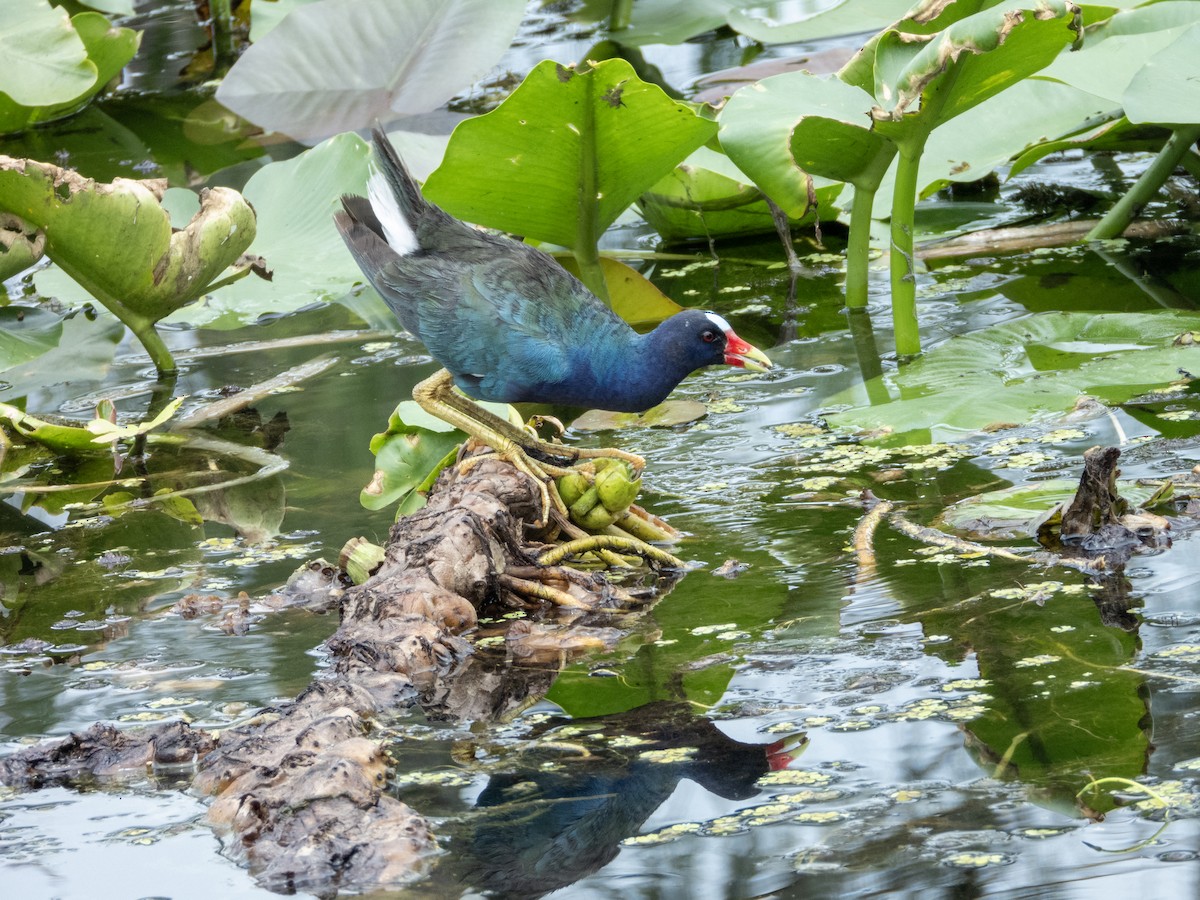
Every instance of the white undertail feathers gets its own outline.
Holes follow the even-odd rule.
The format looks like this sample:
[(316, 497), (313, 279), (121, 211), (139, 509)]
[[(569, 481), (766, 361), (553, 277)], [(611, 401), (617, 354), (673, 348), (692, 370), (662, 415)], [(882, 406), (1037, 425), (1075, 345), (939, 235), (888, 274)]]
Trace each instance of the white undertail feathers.
[(372, 165), (367, 187), (369, 202), (382, 227), (387, 244), (399, 255), (406, 255), (418, 249), (419, 245), (412, 227), (405, 217), (394, 196), (386, 175)]

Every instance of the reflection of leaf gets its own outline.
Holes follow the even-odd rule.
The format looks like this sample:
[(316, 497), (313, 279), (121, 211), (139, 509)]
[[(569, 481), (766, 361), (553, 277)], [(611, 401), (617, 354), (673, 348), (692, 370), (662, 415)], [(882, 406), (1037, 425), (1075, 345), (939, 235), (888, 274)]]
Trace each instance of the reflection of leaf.
[(30, 408), (45, 408), (47, 402), (61, 403), (58, 393), (52, 398), (43, 396), (47, 389), (70, 381), (76, 390), (90, 382), (98, 386), (108, 373), (116, 346), (125, 334), (124, 328), (112, 318), (92, 321), (84, 314), (74, 314), (61, 320), (62, 337), (55, 345), (39, 356), (20, 364), (5, 372), (0, 381), (0, 399), (9, 400), (20, 397), (28, 397)]
[(58, 345), (63, 327), (61, 318), (42, 309), (29, 309), (3, 306), (0, 310), (0, 372), (37, 357)]
[(525, 4), (519, 0), (328, 0), (296, 9), (243, 54), (219, 86), (216, 99), (234, 111), (270, 131), (279, 131), (299, 139), (319, 139), (339, 132), (363, 128), (376, 120), (432, 111), (488, 72), (506, 51), (522, 20)]
[(1124, 402), (1149, 388), (1176, 380), (1180, 369), (1193, 372), (1200, 363), (1195, 347), (1173, 346), (1174, 336), (1200, 328), (1200, 313), (1161, 310), (1156, 312), (1095, 315), (1090, 313), (1041, 313), (948, 340), (894, 375), (876, 379), (892, 386), (899, 396), (888, 403), (861, 406), (871, 395), (864, 386), (855, 386), (831, 398), (829, 405), (853, 404), (857, 407), (827, 416), (832, 425), (874, 428), (886, 426), (899, 432), (926, 428), (973, 431), (993, 423), (1024, 423), (1035, 415), (1069, 410), (1083, 393), (1114, 403)]

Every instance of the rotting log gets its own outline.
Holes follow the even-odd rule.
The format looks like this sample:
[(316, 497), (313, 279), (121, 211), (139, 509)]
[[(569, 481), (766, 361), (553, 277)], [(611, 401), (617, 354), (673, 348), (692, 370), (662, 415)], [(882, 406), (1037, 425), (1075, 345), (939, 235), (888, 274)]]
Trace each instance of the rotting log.
[[(578, 652), (613, 645), (623, 632), (605, 624), (603, 611), (627, 611), (636, 598), (598, 574), (536, 564), (546, 545), (526, 542), (525, 533), (540, 517), (539, 494), (532, 482), (501, 459), (487, 458), (464, 473), (452, 466), (442, 474), (424, 509), (399, 521), (391, 531), (383, 564), (370, 580), (340, 595), (341, 624), (326, 645), (332, 665), (292, 702), (266, 709), (235, 727), (213, 734), (178, 723), (126, 732), (99, 723), (84, 733), (30, 747), (0, 761), (0, 782), (25, 789), (145, 768), (160, 770), (192, 766), (192, 790), (213, 798), (207, 819), (225, 838), (226, 852), (247, 864), (263, 885), (282, 892), (386, 889), (419, 879), (438, 850), (428, 820), (386, 792), (389, 768), (383, 741), (371, 734), (413, 705), (421, 705), (429, 717), (487, 722), (508, 715), (544, 694), (563, 660)], [(505, 657), (521, 664), (507, 667), (503, 658), (487, 660), (463, 635), (477, 625), (479, 609), (530, 608), (547, 605), (512, 587), (538, 579), (577, 601), (545, 621), (517, 623), (505, 631)]]

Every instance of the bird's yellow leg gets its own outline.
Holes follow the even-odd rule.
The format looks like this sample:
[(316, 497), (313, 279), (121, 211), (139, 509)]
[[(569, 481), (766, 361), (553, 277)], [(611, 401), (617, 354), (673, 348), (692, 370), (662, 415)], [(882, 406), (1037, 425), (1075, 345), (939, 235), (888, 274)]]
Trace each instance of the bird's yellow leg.
[[(566, 471), (560, 467), (547, 465), (530, 459), (520, 444), (491, 426), (496, 422), (504, 421), (471, 403), (467, 410), (461, 409), (457, 403), (447, 402), (446, 398), (451, 386), (450, 374), (445, 370), (421, 382), (413, 388), (413, 398), (425, 411), (486, 444), (520, 471), (531, 478), (538, 486), (542, 503), (541, 528), (547, 523), (551, 509), (558, 509), (566, 516), (567, 510), (557, 491), (553, 477)], [(486, 414), (491, 421), (482, 421), (473, 414), (477, 412)]]
[(452, 408), (495, 433), (522, 447), (528, 457), (528, 451), (557, 460), (563, 460), (570, 464), (581, 459), (606, 458), (619, 459), (629, 463), (637, 473), (644, 469), (645, 460), (638, 455), (614, 448), (581, 448), (546, 442), (485, 409), (469, 398), (454, 391), (452, 374), (444, 368), (414, 387), (414, 399), (421, 403), (417, 396), (418, 389), (428, 396), (436, 396), (437, 401)]

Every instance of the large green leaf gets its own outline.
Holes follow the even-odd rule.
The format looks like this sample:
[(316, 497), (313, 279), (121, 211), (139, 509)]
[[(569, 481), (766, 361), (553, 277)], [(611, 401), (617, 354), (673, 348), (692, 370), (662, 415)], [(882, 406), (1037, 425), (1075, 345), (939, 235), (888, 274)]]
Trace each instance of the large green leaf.
[(1147, 123), (1200, 124), (1200, 25), (1192, 25), (1161, 52), (1151, 57), (1133, 78), (1123, 97), (1123, 104), (1126, 116), (1134, 124)]
[[(372, 437), (370, 448), (376, 459), (376, 468), (370, 484), (360, 492), (360, 502), (365, 508), (373, 510), (386, 508), (400, 500), (398, 516), (410, 513), (424, 506), (424, 496), (443, 467), (451, 462), (457, 447), (467, 439), (466, 435), (427, 413), (414, 400), (400, 402), (390, 416), (387, 430)], [(516, 424), (521, 423), (514, 410), (506, 404), (481, 403), (485, 409)]]
[[(109, 83), (134, 56), (140, 43), (140, 33), (128, 28), (113, 28), (104, 16), (94, 12), (84, 12), (70, 18), (68, 26), (75, 41), (67, 40), (58, 25), (33, 35), (18, 28), (13, 36), (22, 36), (35, 43), (23, 49), (37, 55), (43, 66), (49, 66), (59, 77), (47, 76), (37, 92), (27, 91), (21, 64), (12, 64), (12, 57), (6, 57), (6, 64), (0, 67), (0, 133), (10, 133), (22, 130), (36, 123), (49, 121), (76, 113)], [(77, 70), (68, 64), (62, 53), (69, 47), (73, 59), (76, 42), (82, 47), (85, 57), (85, 69), (91, 76), (84, 86), (71, 74)], [(6, 17), (23, 4), (9, 4), (0, 9), (0, 50), (4, 49)], [(46, 18), (46, 24), (60, 21), (61, 11), (54, 10)], [(26, 5), (26, 14), (41, 8), (35, 2)], [(29, 98), (48, 96), (55, 99), (34, 101)], [(52, 36), (56, 46), (42, 44)]]
[[(930, 135), (921, 158), (918, 188), (923, 197), (950, 183), (977, 180), (1050, 135), (1059, 134), (1065, 124), (1074, 124), (1108, 112), (1111, 108), (1105, 99), (1073, 86), (1037, 76), (1019, 82), (1005, 92), (941, 125)], [(1004, 128), (995, 128), (995, 122), (1004, 122)]]
[(48, 0), (23, 0), (0, 4), (0, 56), (5, 60), (0, 69), (0, 91), (19, 104), (27, 106), (44, 106), (65, 102), (82, 94), (95, 84), (97, 77), (96, 65), (89, 61), (86, 49), (65, 11), (51, 7)]
[(1077, 35), (1079, 24), (1073, 8), (1060, 0), (1035, 3), (1029, 2), (988, 9), (953, 23), (922, 46), (900, 32), (891, 30), (880, 37), (876, 52), (875, 95), (881, 105), (873, 113), (878, 131), (900, 144), (921, 145), (933, 129), (1047, 66)]
[[(776, 227), (772, 213), (764, 194), (724, 155), (703, 146), (640, 197), (638, 205), (643, 215), (655, 230), (668, 241), (703, 240), (733, 236), (742, 237), (757, 233), (774, 233)], [(836, 211), (832, 204), (842, 190), (842, 185), (823, 182), (817, 190), (817, 208), (791, 218), (791, 225), (798, 226), (815, 220), (819, 211), (823, 219), (835, 219)]]
[(0, 156), (0, 207), (46, 232), (45, 253), (72, 279), (125, 323), (145, 346), (159, 371), (174, 371), (172, 356), (153, 327), (159, 320), (203, 294), (220, 274), (238, 261), (255, 236), (255, 212), (235, 190), (217, 187), (201, 193), (200, 209), (186, 228), (173, 232), (167, 211), (158, 203), (166, 183), (117, 179), (111, 184), (98, 183), (54, 165)]
[(1016, 424), (1071, 409), (1081, 395), (1091, 395), (1112, 403), (1121, 403), (1149, 389), (1178, 379), (1180, 370), (1195, 372), (1200, 365), (1200, 352), (1194, 347), (1173, 345), (1177, 335), (1200, 329), (1200, 313), (1162, 310), (1150, 313), (1093, 314), (1089, 313), (1042, 313), (948, 340), (893, 375), (880, 377), (895, 399), (871, 406), (869, 398), (881, 394), (877, 385), (858, 385), (830, 399), (830, 407), (849, 405), (853, 407), (827, 416), (831, 425), (865, 428), (889, 428), (897, 432), (931, 428), (943, 437), (1001, 423)]
[(328, 0), (297, 8), (239, 59), (216, 91), (219, 102), (268, 130), (282, 132), (298, 139), (317, 139), (344, 131), (363, 128), (376, 120), (433, 111), (494, 67), (509, 46), (522, 20), (525, 4), (520, 0)]
[[(36, 263), (44, 255), (45, 241), (45, 233), (31, 224), (12, 214), (0, 212), (0, 283), (18, 274)], [(4, 290), (0, 286), (0, 296)]]
[(640, 81), (627, 61), (612, 58), (582, 72), (548, 61), (540, 63), (495, 111), (461, 123), (452, 136), (444, 162), (425, 184), (428, 196), (457, 216), (476, 223), (576, 249), (594, 249), (599, 236), (633, 202), (716, 131), (715, 123), (698, 117), (690, 107), (669, 99), (659, 87)]
[[(788, 0), (773, 0), (773, 2), (749, 4), (743, 2), (729, 13), (728, 22), (732, 28), (763, 44), (811, 41), (841, 35), (882, 29), (899, 19), (914, 5), (912, 0), (840, 0), (834, 3), (808, 4), (802, 6), (803, 12), (797, 10), (797, 4)], [(810, 6), (817, 10), (808, 12)]]
[[(1057, 79), (1109, 100), (1114, 107), (1118, 105), (1134, 77), (1148, 60), (1152, 60), (1193, 24), (1200, 20), (1200, 4), (1186, 0), (1170, 0), (1120, 12), (1087, 32), (1083, 48), (1077, 52), (1060, 55), (1044, 72), (1045, 77)], [(1063, 122), (1065, 127), (1075, 123)]]
[(268, 165), (256, 173), (245, 186), (243, 195), (257, 213), (257, 236), (253, 252), (264, 257), (272, 270), (272, 280), (243, 279), (206, 298), (203, 303), (180, 311), (173, 320), (219, 327), (235, 327), (268, 312), (285, 312), (315, 302), (333, 302), (365, 280), (333, 224), (333, 215), (344, 193), (364, 194), (371, 148), (353, 133), (339, 135), (292, 159)]
[(803, 72), (778, 75), (737, 91), (729, 100), (719, 115), (721, 144), (735, 164), (781, 208), (794, 217), (803, 215), (807, 205), (807, 185), (804, 172), (851, 183), (858, 182), (864, 172), (873, 171), (882, 163), (884, 169), (894, 153), (890, 142), (871, 131), (869, 115), (875, 101), (868, 93), (834, 78), (822, 78)]

